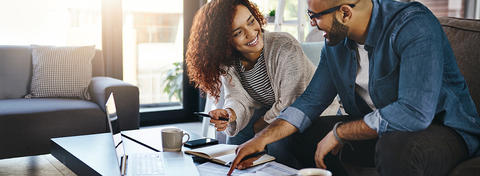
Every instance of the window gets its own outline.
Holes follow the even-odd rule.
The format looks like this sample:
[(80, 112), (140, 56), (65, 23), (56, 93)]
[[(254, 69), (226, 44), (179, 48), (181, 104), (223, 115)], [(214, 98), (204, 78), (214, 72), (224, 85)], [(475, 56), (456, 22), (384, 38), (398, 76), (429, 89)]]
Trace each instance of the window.
[(0, 43), (3, 45), (28, 45), (32, 44), (65, 46), (86, 45), (95, 45), (97, 49), (102, 49), (101, 5), (101, 1), (94, 0), (16, 0), (14, 1), (3, 1), (0, 5), (0, 20), (2, 23), (2, 27), (0, 27)]
[(438, 17), (454, 17), (461, 18), (476, 19), (480, 19), (480, 0), (415, 0), (419, 2), (420, 2), (426, 6)]
[(464, 0), (415, 0), (419, 2), (420, 2), (426, 6), (438, 17), (447, 17), (445, 16), (452, 17), (465, 18), (465, 9), (464, 4), (465, 4)]
[[(297, 15), (298, 17), (298, 0), (285, 0), (285, 7), (283, 17), (284, 22), (281, 29), (282, 32), (286, 32), (290, 34), (296, 38), (298, 41)], [(272, 10), (276, 10), (277, 7), (279, 2), (278, 0), (249, 0), (253, 3), (255, 3), (258, 7), (260, 11), (264, 16), (264, 17), (268, 19), (269, 15)], [(272, 20), (273, 21), (268, 21), (267, 25), (263, 27), (269, 31), (274, 31), (274, 21)], [(305, 14), (306, 9), (302, 11), (303, 16), (300, 18), (304, 18), (307, 22), (309, 21)], [(304, 29), (304, 34), (307, 34), (310, 29), (307, 24)]]
[(140, 103), (143, 111), (149, 108), (155, 107), (180, 105), (182, 97), (183, 35), (183, 1), (159, 0), (122, 0), (123, 12), (123, 77), (125, 81), (138, 86), (140, 91)]

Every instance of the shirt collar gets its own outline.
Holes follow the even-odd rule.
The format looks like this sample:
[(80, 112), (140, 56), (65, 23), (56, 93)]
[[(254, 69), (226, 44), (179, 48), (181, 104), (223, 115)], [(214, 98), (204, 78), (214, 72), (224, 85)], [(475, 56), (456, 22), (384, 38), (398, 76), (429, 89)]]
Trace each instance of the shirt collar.
[(375, 46), (378, 39), (379, 35), (371, 35), (374, 34), (379, 34), (379, 33), (381, 30), (381, 22), (379, 18), (379, 9), (380, 3), (379, 5), (379, 0), (372, 0), (372, 6), (373, 4), (372, 11), (372, 12), (369, 24), (367, 36), (365, 43), (366, 47), (371, 47), (373, 48)]

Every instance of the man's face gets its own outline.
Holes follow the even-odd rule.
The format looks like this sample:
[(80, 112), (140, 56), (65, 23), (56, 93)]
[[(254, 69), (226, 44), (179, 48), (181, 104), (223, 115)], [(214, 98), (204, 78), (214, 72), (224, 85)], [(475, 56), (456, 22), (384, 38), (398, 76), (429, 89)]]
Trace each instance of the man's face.
[(342, 24), (333, 16), (332, 17), (332, 23), (331, 27), (327, 36), (328, 36), (327, 41), (327, 45), (331, 46), (336, 45), (342, 41), (347, 37), (348, 31), (348, 27)]
[[(316, 26), (319, 30), (325, 31), (324, 36), (326, 40), (326, 44), (330, 46), (332, 46), (336, 45), (342, 41), (347, 37), (348, 31), (348, 26), (344, 25), (338, 21), (336, 17), (335, 16), (338, 10), (312, 19), (311, 20), (310, 22), (312, 26)], [(317, 0), (312, 0), (308, 2), (309, 8), (309, 10), (315, 13), (319, 13), (325, 11), (326, 9), (333, 8), (328, 6), (327, 7), (326, 3), (323, 3)]]

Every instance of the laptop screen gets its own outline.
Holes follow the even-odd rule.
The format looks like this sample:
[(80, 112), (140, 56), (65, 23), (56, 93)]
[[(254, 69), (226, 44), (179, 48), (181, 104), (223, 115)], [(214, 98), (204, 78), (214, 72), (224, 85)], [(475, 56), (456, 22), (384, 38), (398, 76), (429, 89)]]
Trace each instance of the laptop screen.
[(116, 108), (116, 106), (113, 94), (111, 93), (109, 96), (105, 106), (106, 106), (107, 122), (108, 122), (109, 130), (112, 133), (114, 145), (116, 150), (117, 158), (119, 167), (121, 167), (122, 159), (123, 156), (125, 156), (125, 152), (124, 150), (122, 137), (120, 131), (117, 113)]

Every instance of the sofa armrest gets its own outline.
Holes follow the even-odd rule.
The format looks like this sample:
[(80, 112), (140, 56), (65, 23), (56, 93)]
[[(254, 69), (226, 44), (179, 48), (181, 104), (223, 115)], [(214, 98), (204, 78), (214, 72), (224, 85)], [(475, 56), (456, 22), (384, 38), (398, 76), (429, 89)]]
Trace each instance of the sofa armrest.
[(108, 77), (93, 77), (90, 83), (89, 88), (89, 92), (92, 98), (92, 101), (96, 103), (100, 106), (103, 111), (105, 111), (105, 104), (109, 94), (112, 92), (114, 93), (117, 111), (117, 114), (119, 118), (120, 129), (123, 130), (139, 129), (139, 92), (138, 87), (120, 80)]

